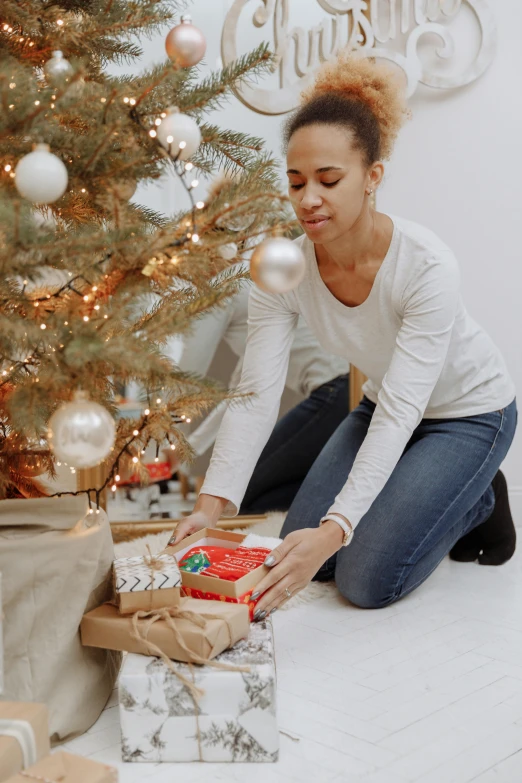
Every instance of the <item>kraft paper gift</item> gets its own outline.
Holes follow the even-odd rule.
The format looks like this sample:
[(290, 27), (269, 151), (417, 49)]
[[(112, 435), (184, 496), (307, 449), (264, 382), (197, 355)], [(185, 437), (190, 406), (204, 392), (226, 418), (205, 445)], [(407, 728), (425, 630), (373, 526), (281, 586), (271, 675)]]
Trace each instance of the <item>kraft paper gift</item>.
[(121, 615), (116, 607), (107, 603), (86, 614), (81, 624), (82, 645), (151, 655), (160, 655), (160, 651), (168, 657), (175, 660), (193, 662), (207, 661), (249, 634), (249, 621), (248, 608), (242, 605), (182, 598), (180, 605), (169, 610), (157, 610), (150, 612), (140, 612), (132, 616)]
[(4, 781), (11, 776), (32, 765), (49, 753), (50, 748), (48, 720), (48, 711), (45, 705), (36, 703), (8, 702), (0, 701), (0, 781)]
[(121, 658), (118, 653), (82, 648), (79, 627), (83, 614), (112, 597), (112, 577), (113, 547), (109, 523), (105, 512), (89, 514), (86, 497), (44, 498), (0, 501), (0, 570), (2, 574), (4, 625), (4, 699), (13, 701), (45, 703), (49, 710), (49, 732), (52, 742), (86, 731), (98, 718), (111, 693), (117, 677)]
[[(190, 666), (180, 663), (173, 663), (178, 677), (160, 660), (133, 654), (127, 656), (119, 679), (120, 714), (122, 734), (122, 757), (125, 762), (274, 762), (278, 759), (279, 737), (276, 715), (276, 676), (271, 622), (267, 620), (252, 625), (249, 636), (218, 656), (213, 663), (230, 667), (241, 667), (243, 671), (207, 666)], [(200, 692), (199, 697), (193, 695), (194, 685)], [(188, 687), (180, 680), (180, 675), (188, 680)]]
[(48, 756), (24, 772), (8, 779), (7, 783), (43, 783), (100, 783), (118, 783), (118, 774), (115, 768), (76, 755), (60, 752)]
[(164, 553), (159, 555), (149, 555), (116, 559), (113, 566), (114, 570), (115, 596), (121, 614), (131, 614), (140, 610), (146, 611), (179, 605), (180, 599), (181, 576), (176, 559), (172, 556)]

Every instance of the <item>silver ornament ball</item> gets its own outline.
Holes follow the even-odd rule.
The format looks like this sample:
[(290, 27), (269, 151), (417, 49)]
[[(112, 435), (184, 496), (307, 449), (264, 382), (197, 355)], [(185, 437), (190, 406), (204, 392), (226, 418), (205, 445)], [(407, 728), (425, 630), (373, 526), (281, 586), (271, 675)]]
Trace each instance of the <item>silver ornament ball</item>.
[(21, 195), (36, 204), (46, 204), (54, 202), (64, 194), (68, 183), (68, 176), (67, 169), (62, 161), (50, 151), (49, 144), (35, 144), (32, 152), (21, 158), (15, 169), (15, 184), (18, 191)]
[(264, 241), (257, 246), (252, 255), (250, 263), (250, 271), (252, 279), (259, 288), (268, 293), (283, 294), (297, 287), (302, 281), (305, 274), (305, 260), (301, 249), (295, 242), (283, 237), (274, 237)]
[(88, 395), (82, 391), (76, 391), (72, 401), (64, 404), (57, 409), (49, 421), (48, 434), (49, 445), (57, 458), (68, 465), (80, 469), (91, 468), (101, 463), (109, 454), (114, 445), (116, 430), (114, 419), (103, 406), (89, 399)]
[(43, 69), (48, 82), (52, 84), (60, 84), (68, 81), (71, 76), (73, 75), (74, 71), (70, 63), (65, 59), (61, 50), (55, 50), (51, 59), (46, 62)]
[(190, 67), (199, 63), (205, 54), (206, 48), (206, 40), (202, 32), (191, 23), (191, 16), (185, 15), (181, 18), (181, 23), (172, 29), (168, 34), (165, 41), (165, 48), (168, 56), (172, 62), (181, 67)]
[[(173, 106), (167, 110), (167, 116), (163, 118), (161, 123), (157, 128), (157, 137), (162, 146), (168, 151), (170, 156), (181, 160), (185, 160), (191, 157), (197, 150), (201, 142), (201, 133), (198, 124), (192, 118), (185, 114), (181, 113), (177, 107)], [(185, 142), (184, 148), (180, 149), (179, 144)]]

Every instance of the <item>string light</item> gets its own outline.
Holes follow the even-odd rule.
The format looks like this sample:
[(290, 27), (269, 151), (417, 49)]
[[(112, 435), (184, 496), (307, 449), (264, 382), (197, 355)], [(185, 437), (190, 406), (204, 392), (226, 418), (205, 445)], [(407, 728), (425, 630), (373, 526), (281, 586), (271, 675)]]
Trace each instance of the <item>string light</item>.
[(150, 414), (150, 409), (146, 408), (144, 411), (144, 415), (147, 416)]
[(40, 326), (41, 330), (45, 330), (47, 328), (45, 324), (41, 324)]
[(135, 429), (133, 432), (134, 437), (135, 436), (138, 436), (139, 434), (139, 430)]
[(199, 242), (199, 235), (197, 234), (193, 234), (192, 237), (192, 241), (195, 243)]
[(63, 20), (59, 19), (58, 19), (56, 23), (58, 26), (62, 26), (64, 24)]
[(8, 165), (5, 165), (4, 170), (7, 172), (11, 171), (12, 166), (10, 164), (6, 164)]
[(157, 404), (160, 404), (162, 400), (160, 399), (162, 398), (157, 398), (156, 400)]
[(129, 101), (130, 105), (134, 105), (133, 106), (136, 104), (136, 100), (133, 98), (132, 97)]
[(199, 209), (203, 209), (205, 205), (206, 204), (202, 201), (199, 201), (196, 203), (196, 207)]
[(170, 449), (174, 451), (176, 447), (175, 445), (171, 444)]
[(129, 99), (128, 97), (124, 97), (123, 100), (124, 103), (129, 103)]
[(138, 463), (138, 457), (134, 456), (132, 459), (132, 461), (134, 464)]
[(114, 484), (111, 486), (111, 490), (114, 492), (116, 492), (117, 488), (116, 484)]
[(150, 137), (155, 138), (156, 136), (157, 135), (155, 130), (153, 129), (149, 131), (149, 133)]
[(187, 171), (191, 171), (193, 167), (193, 164), (190, 162), (189, 162), (185, 164), (185, 170)]
[(155, 125), (157, 126), (161, 125), (161, 119), (156, 119), (155, 121)]
[(191, 182), (191, 186), (192, 188), (196, 188), (197, 187), (199, 183), (197, 179), (196, 179)]
[(118, 473), (115, 477), (115, 481), (118, 482), (120, 481), (120, 476)]
[(88, 316), (84, 316), (83, 318), (84, 322), (88, 322), (89, 321), (89, 317)]
[(100, 99), (102, 103), (105, 103), (106, 102), (106, 98), (104, 97), (103, 97)]

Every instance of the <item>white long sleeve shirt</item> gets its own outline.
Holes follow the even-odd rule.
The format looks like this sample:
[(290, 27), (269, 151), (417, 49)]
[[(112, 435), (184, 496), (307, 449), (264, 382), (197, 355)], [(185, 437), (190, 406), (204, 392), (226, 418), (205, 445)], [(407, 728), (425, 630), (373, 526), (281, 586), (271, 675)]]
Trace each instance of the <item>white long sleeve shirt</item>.
[(369, 377), (362, 390), (376, 405), (371, 424), (347, 480), (328, 511), (341, 513), (355, 527), (384, 487), (421, 418), (456, 418), (481, 414), (506, 407), (515, 398), (515, 388), (499, 351), (485, 331), (467, 313), (459, 293), (460, 279), (458, 265), (453, 253), (432, 231), (412, 222), (390, 216), (394, 224), (392, 240), (367, 299), (358, 307), (348, 307), (335, 298), (321, 278), (317, 264), (314, 244), (304, 235), (295, 240), (303, 250), (307, 266), (304, 280), (295, 290), (283, 295), (267, 294), (253, 287), (249, 303), (249, 330), (240, 389), (257, 393), (250, 406), (229, 408), (224, 418), (201, 492), (229, 499), (224, 514), (235, 517), (255, 466), (274, 425), (285, 378), (291, 341), (298, 317), (302, 316), (325, 350), (348, 359)]

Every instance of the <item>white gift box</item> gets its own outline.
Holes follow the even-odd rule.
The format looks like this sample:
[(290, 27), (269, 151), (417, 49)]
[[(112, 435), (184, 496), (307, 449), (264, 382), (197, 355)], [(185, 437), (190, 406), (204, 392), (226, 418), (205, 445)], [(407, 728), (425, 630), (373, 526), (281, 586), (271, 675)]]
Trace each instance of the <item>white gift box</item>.
[(138, 610), (150, 610), (179, 604), (180, 598), (181, 576), (176, 558), (168, 554), (161, 554), (154, 557), (153, 563), (148, 556), (125, 557), (114, 560), (114, 577), (115, 591), (121, 613), (131, 613)]
[(196, 666), (173, 662), (178, 670), (204, 692), (199, 701), (198, 715), (191, 693), (160, 659), (134, 654), (127, 655), (120, 677), (119, 686), (123, 762), (273, 762), (278, 760), (279, 742), (276, 714), (276, 680), (272, 626), (268, 621), (252, 624), (249, 636), (216, 657), (215, 661), (237, 666), (249, 666), (249, 672), (220, 670), (209, 666)]

